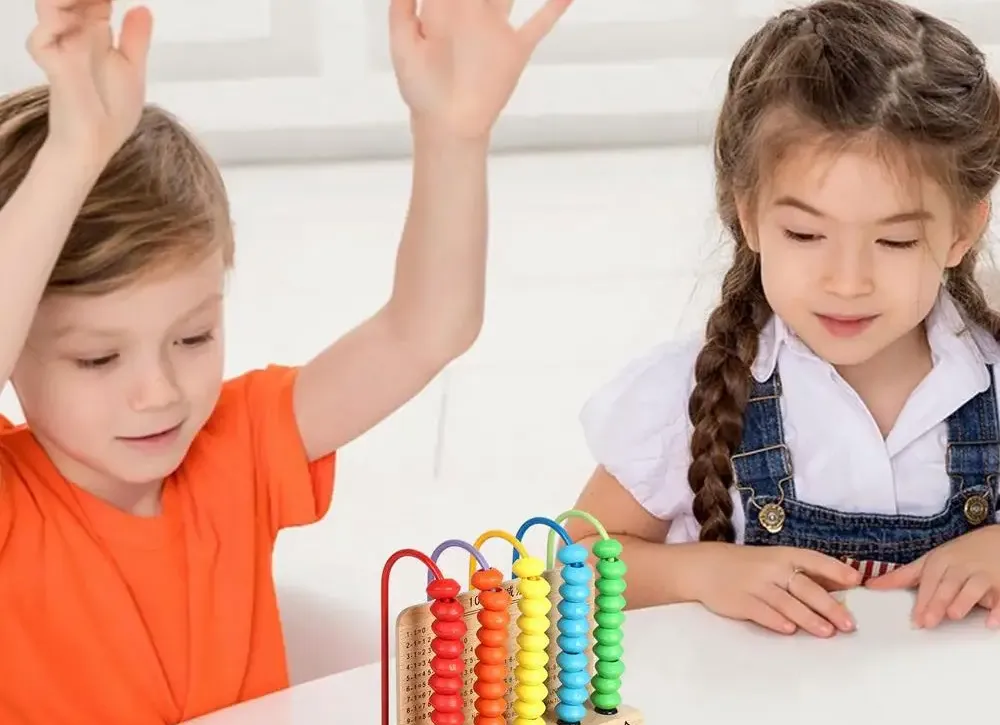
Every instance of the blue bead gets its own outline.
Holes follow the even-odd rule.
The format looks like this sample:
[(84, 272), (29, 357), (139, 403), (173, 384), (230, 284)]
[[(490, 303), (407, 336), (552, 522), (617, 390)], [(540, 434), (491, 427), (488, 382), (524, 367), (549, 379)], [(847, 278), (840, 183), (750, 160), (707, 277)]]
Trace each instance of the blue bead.
[(576, 585), (586, 585), (592, 580), (592, 572), (589, 567), (581, 566), (566, 566), (560, 570), (561, 578), (566, 582)]
[(566, 636), (565, 635), (557, 637), (557, 644), (561, 651), (571, 654), (575, 654), (585, 652), (589, 643), (589, 638), (584, 636)]
[(589, 632), (589, 622), (585, 619), (569, 618), (563, 617), (558, 620), (557, 627), (560, 633), (572, 637), (577, 637), (582, 636)]
[(565, 670), (559, 673), (559, 680), (564, 686), (574, 688), (586, 688), (590, 680), (590, 678), (586, 669), (579, 669), (575, 670)]
[(557, 610), (561, 617), (571, 619), (586, 619), (590, 608), (589, 603), (585, 601), (572, 601), (564, 599), (557, 605)]
[(588, 556), (588, 552), (586, 548), (580, 544), (571, 544), (560, 549), (558, 553), (558, 559), (565, 565), (581, 564), (587, 561)]
[(581, 722), (586, 714), (586, 709), (582, 706), (558, 704), (555, 709), (557, 718), (562, 721), (572, 723)]
[(562, 702), (568, 705), (581, 705), (587, 701), (587, 691), (585, 687), (576, 687), (564, 686), (557, 689), (557, 694)]

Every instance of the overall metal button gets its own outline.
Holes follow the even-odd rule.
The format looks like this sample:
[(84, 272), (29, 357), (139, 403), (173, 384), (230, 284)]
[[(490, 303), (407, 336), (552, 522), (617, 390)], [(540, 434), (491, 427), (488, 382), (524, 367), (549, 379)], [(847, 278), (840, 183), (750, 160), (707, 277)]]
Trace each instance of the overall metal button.
[(770, 533), (775, 534), (779, 533), (783, 528), (786, 519), (786, 515), (782, 505), (775, 503), (768, 503), (763, 506), (759, 512), (758, 519), (762, 527)]
[(964, 505), (964, 513), (965, 517), (970, 524), (974, 526), (980, 525), (987, 519), (989, 511), (989, 506), (987, 500), (983, 495), (975, 494), (967, 498)]

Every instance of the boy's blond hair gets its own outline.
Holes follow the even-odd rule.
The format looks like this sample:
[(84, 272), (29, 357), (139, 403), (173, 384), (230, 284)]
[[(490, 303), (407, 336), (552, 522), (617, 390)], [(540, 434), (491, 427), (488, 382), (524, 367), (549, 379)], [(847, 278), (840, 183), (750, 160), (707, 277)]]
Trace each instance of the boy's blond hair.
[[(221, 250), (228, 268), (232, 263), (234, 244), (227, 197), (219, 169), (190, 133), (170, 114), (153, 105), (147, 106), (134, 133), (108, 164), (86, 200), (52, 272), (46, 291), (90, 295), (115, 291), (143, 277), (195, 263)], [(0, 98), (0, 208), (6, 204), (22, 182), (48, 135), (49, 93), (47, 87), (36, 87)]]

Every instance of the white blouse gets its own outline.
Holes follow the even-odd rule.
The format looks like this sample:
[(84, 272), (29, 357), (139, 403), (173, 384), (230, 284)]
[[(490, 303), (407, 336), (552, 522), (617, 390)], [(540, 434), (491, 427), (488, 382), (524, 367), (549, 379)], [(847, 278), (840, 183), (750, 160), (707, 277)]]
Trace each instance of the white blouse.
[[(926, 322), (934, 369), (909, 397), (888, 437), (884, 438), (861, 400), (832, 367), (810, 351), (776, 315), (761, 333), (759, 352), (751, 371), (756, 379), (764, 382), (780, 364), (783, 394), (781, 402), (784, 430), (794, 467), (796, 497), (804, 502), (841, 511), (925, 516), (941, 511), (951, 493), (945, 463), (948, 416), (989, 385), (989, 364), (1000, 362), (1000, 346), (986, 330), (966, 322), (952, 298), (943, 291)], [(628, 366), (587, 401), (580, 418), (591, 454), (654, 516), (672, 522), (667, 542), (697, 541), (700, 528), (692, 513), (693, 496), (687, 483), (692, 427), (686, 411), (694, 383), (693, 371), (701, 340), (662, 344)], [(732, 490), (737, 541), (742, 542), (745, 520), (739, 494)]]

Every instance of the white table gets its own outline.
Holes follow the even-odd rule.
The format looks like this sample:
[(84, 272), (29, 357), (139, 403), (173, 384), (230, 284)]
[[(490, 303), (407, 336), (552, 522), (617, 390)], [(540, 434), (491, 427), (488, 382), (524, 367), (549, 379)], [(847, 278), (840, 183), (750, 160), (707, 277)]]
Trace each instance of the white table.
[[(878, 593), (861, 589), (848, 593), (847, 602), (858, 622), (857, 632), (824, 640), (801, 634), (786, 638), (749, 625), (722, 619), (693, 604), (628, 612), (625, 628), (626, 671), (622, 694), (626, 702), (642, 710), (648, 725), (712, 723), (776, 725), (918, 722), (943, 724), (965, 716), (996, 717), (1000, 662), (1000, 633), (986, 628), (983, 614), (933, 630), (913, 630), (908, 622), (913, 595), (906, 592)], [(377, 663), (314, 681), (192, 721), (198, 725), (378, 725), (380, 721), (380, 667)]]

